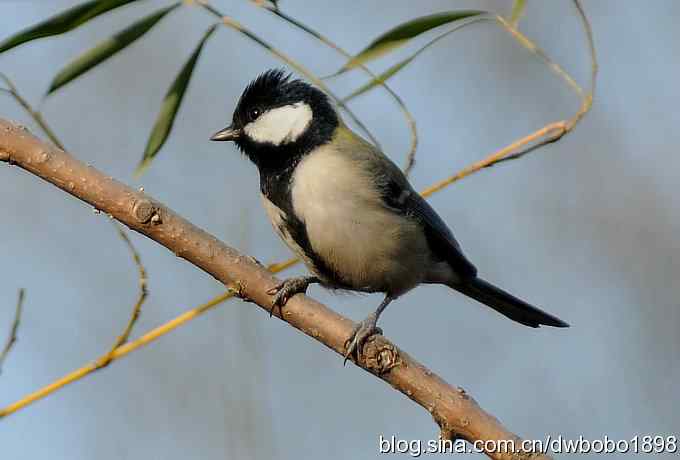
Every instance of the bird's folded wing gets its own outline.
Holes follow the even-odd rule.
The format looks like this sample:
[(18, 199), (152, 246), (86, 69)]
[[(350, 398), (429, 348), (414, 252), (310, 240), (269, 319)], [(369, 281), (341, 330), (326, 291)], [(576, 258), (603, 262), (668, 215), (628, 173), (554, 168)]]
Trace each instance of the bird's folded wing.
[(401, 207), (402, 211), (415, 217), (424, 227), (427, 239), (432, 251), (443, 259), (446, 260), (456, 273), (463, 278), (473, 277), (476, 276), (477, 271), (475, 267), (464, 255), (459, 244), (451, 231), (446, 224), (431, 206), (416, 192), (412, 190), (402, 192), (402, 197), (403, 204)]
[(465, 278), (475, 277), (477, 273), (475, 266), (465, 257), (458, 242), (447, 225), (425, 199), (412, 188), (403, 174), (395, 165), (387, 160), (392, 165), (384, 169), (389, 173), (384, 179), (382, 197), (385, 205), (394, 211), (414, 218), (423, 226), (428, 243), (433, 253), (448, 263), (458, 276)]
[[(350, 134), (350, 130), (344, 130), (345, 135), (352, 136), (353, 143), (347, 143), (353, 148), (347, 148), (343, 153), (364, 164), (362, 168), (371, 171), (371, 176), (376, 183), (384, 205), (393, 211), (414, 218), (423, 226), (428, 243), (433, 253), (448, 263), (460, 278), (475, 277), (477, 272), (475, 266), (467, 260), (453, 234), (446, 224), (429, 204), (412, 188), (403, 172), (385, 155), (381, 151), (358, 136)], [(364, 148), (356, 148), (355, 143), (361, 144)]]

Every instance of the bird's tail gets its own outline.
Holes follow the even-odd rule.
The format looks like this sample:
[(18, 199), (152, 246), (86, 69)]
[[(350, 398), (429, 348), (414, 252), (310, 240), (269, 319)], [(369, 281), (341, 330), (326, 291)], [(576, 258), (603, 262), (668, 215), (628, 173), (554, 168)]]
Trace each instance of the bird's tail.
[(558, 327), (570, 327), (567, 323), (554, 316), (539, 309), (521, 300), (480, 278), (475, 277), (450, 286), (454, 289), (490, 307), (509, 318), (524, 325), (535, 328), (544, 325)]

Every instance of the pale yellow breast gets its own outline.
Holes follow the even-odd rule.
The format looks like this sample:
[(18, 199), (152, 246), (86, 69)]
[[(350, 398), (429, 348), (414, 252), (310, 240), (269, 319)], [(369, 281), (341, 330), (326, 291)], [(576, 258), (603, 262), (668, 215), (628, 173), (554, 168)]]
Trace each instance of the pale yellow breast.
[(397, 285), (405, 285), (420, 282), (423, 276), (424, 258), (427, 252), (425, 238), (417, 224), (391, 211), (384, 206), (380, 195), (367, 171), (356, 167), (354, 159), (327, 147), (322, 147), (307, 157), (297, 166), (292, 183), (292, 202), (296, 213), (305, 224), (310, 243), (315, 252), (337, 273), (356, 289), (375, 291), (386, 291)]

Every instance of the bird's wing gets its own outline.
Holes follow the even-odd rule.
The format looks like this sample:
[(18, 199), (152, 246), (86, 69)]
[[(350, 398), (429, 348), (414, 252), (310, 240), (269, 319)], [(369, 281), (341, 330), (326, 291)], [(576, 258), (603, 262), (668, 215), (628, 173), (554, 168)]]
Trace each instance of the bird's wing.
[(402, 171), (387, 157), (380, 150), (352, 133), (362, 143), (364, 148), (356, 149), (356, 143), (347, 143), (352, 146), (346, 153), (358, 161), (366, 163), (366, 167), (372, 171), (372, 176), (376, 179), (384, 205), (395, 212), (414, 218), (423, 226), (429, 246), (434, 254), (449, 263), (453, 270), (462, 278), (475, 277), (477, 272), (473, 264), (467, 260), (453, 234), (446, 224), (432, 207), (411, 186)]
[(405, 187), (397, 181), (388, 182), (387, 192), (383, 198), (389, 207), (411, 216), (418, 220), (424, 228), (428, 243), (433, 253), (448, 262), (455, 272), (463, 278), (475, 277), (477, 272), (473, 264), (465, 257), (459, 244), (446, 224), (426, 200), (409, 186)]

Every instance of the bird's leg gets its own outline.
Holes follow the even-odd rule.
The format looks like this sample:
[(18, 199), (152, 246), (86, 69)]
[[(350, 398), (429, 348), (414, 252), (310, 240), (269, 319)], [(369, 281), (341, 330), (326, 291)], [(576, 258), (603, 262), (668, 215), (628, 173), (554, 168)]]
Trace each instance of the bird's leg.
[(319, 283), (320, 281), (316, 276), (306, 276), (304, 277), (294, 277), (285, 280), (273, 288), (267, 291), (267, 295), (273, 295), (272, 307), (270, 311), (270, 316), (273, 315), (274, 308), (278, 306), (280, 310), (287, 302), (293, 296), (300, 293), (305, 293), (309, 285), (315, 283)]
[(385, 298), (377, 309), (362, 321), (356, 325), (347, 341), (345, 345), (346, 351), (344, 357), (344, 361), (343, 365), (346, 363), (350, 355), (354, 354), (357, 361), (361, 351), (366, 340), (371, 336), (375, 334), (382, 334), (382, 330), (376, 326), (378, 320), (380, 315), (393, 299), (389, 294)]

